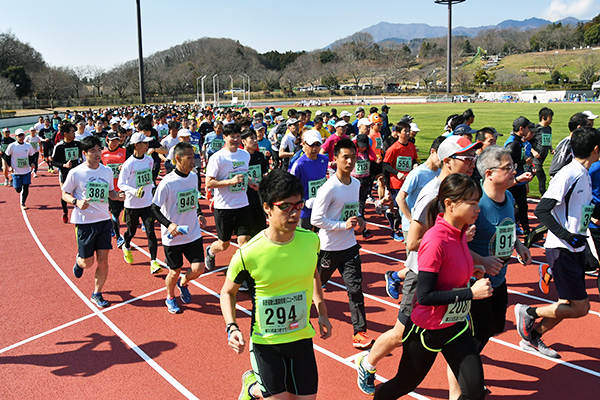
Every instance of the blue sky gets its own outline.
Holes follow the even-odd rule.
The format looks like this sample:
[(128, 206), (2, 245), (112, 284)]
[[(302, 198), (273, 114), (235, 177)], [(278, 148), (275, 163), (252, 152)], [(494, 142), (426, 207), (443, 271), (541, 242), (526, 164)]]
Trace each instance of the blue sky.
[[(433, 0), (400, 0), (371, 2), (352, 0), (335, 0), (325, 1), (305, 0), (301, 2), (262, 0), (252, 2), (235, 0), (210, 2), (187, 0), (141, 0), (142, 8), (144, 56), (186, 41), (206, 37), (225, 37), (234, 39), (263, 53), (270, 50), (287, 51), (312, 50), (324, 47), (336, 40), (383, 21), (393, 23), (424, 23), (434, 26), (447, 26), (447, 7), (435, 4)], [(137, 57), (137, 44), (135, 0), (105, 0), (101, 1), (77, 0), (19, 0), (3, 2), (0, 18), (0, 32), (12, 31), (20, 40), (28, 43), (41, 53), (48, 64), (58, 66), (74, 66), (97, 65), (106, 69)], [(536, 17), (555, 21), (569, 16), (589, 20), (600, 13), (600, 0), (468, 0), (453, 7), (453, 25), (471, 27), (496, 24), (507, 19), (521, 20)]]

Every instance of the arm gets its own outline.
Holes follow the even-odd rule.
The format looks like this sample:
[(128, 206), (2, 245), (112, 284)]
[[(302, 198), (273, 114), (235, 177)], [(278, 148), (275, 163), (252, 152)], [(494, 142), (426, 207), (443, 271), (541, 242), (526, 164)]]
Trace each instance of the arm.
[(328, 219), (326, 215), (326, 211), (327, 207), (331, 202), (332, 190), (326, 193), (322, 190), (318, 190), (313, 206), (311, 217), (311, 224), (322, 229), (331, 230), (345, 230), (347, 229), (345, 221), (339, 221)]
[(125, 193), (121, 192), (117, 192), (114, 190), (110, 190), (109, 193), (109, 199), (113, 200), (114, 201), (124, 201), (125, 199)]
[(243, 182), (243, 175), (239, 174), (237, 175), (236, 175), (230, 179), (222, 180), (217, 180), (216, 178), (207, 176), (205, 185), (207, 189), (215, 188), (219, 188), (228, 186)]
[(81, 200), (77, 200), (76, 199), (72, 194), (67, 192), (63, 190), (62, 192), (61, 199), (68, 203), (73, 204), (73, 201), (76, 200), (75, 204), (74, 205), (74, 206), (83, 210), (87, 209), (89, 206), (88, 199)]
[(418, 251), (423, 236), (427, 230), (427, 226), (413, 219), (410, 226), (408, 234), (408, 238), (406, 238), (406, 246), (409, 251)]
[(130, 169), (132, 164), (127, 162), (123, 165), (119, 174), (117, 185), (121, 191), (135, 197), (138, 190), (137, 188), (130, 185), (127, 181), (131, 174)]
[(467, 288), (449, 291), (436, 291), (435, 286), (437, 282), (438, 274), (432, 272), (420, 271), (417, 283), (417, 297), (419, 304), (424, 305), (431, 306), (451, 304), (469, 300), (477, 300), (490, 297), (493, 291), (488, 278), (478, 280), (471, 288)]
[(475, 252), (471, 250), (470, 251), (472, 258), (475, 265), (482, 265), (484, 268), (486, 273), (491, 276), (496, 276), (503, 267), (503, 263), (501, 259), (495, 256), (490, 256), (484, 257)]
[(404, 192), (405, 191), (400, 190), (396, 198), (396, 203), (397, 201), (398, 206), (404, 217), (405, 217), (410, 221), (408, 222), (412, 222), (412, 216), (407, 203), (406, 200), (408, 193)]
[[(236, 323), (235, 313), (236, 303), (236, 295), (241, 285), (235, 283), (228, 278), (226, 278), (220, 293), (220, 305), (222, 314), (226, 324)], [(242, 333), (236, 325), (232, 325), (228, 334), (228, 344), (236, 353), (240, 354), (244, 351), (245, 345), (245, 341)]]
[(573, 247), (580, 247), (584, 245), (586, 236), (584, 235), (571, 233), (562, 226), (560, 224), (554, 217), (551, 212), (558, 202), (554, 199), (542, 198), (534, 211), (534, 213), (541, 223), (545, 225), (550, 231), (560, 239), (563, 240)]
[(318, 319), (320, 334), (321, 338), (325, 339), (331, 337), (331, 332), (332, 326), (328, 318), (327, 309), (324, 300), (322, 289), (322, 284), (320, 279), (320, 275), (317, 269), (315, 269), (314, 277), (313, 300), (318, 313)]

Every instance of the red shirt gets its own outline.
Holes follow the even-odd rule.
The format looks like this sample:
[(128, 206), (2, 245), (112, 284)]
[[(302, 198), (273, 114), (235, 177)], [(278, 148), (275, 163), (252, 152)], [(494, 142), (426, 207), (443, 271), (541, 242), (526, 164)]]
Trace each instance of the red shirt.
[[(418, 251), (418, 271), (438, 273), (438, 277), (435, 289), (437, 291), (450, 291), (456, 288), (466, 288), (473, 273), (473, 261), (467, 245), (465, 232), (469, 225), (466, 225), (461, 231), (443, 219), (443, 214), (439, 214), (434, 225), (424, 235)], [(411, 315), (411, 320), (420, 327), (433, 330), (445, 328), (454, 325), (451, 323), (442, 324), (442, 319), (448, 309), (448, 305), (429, 306), (420, 305), (417, 300)]]
[(106, 166), (110, 167), (113, 171), (114, 185), (115, 191), (119, 191), (117, 184), (120, 168), (126, 159), (126, 151), (123, 147), (118, 147), (115, 151), (111, 151), (107, 148), (102, 151), (102, 163)]
[[(417, 162), (417, 153), (415, 145), (409, 142), (404, 145), (397, 141), (388, 148), (385, 154), (385, 157), (383, 161), (389, 164), (399, 172), (403, 174), (406, 177), (411, 170), (414, 163)], [(401, 189), (403, 181), (398, 180), (397, 174), (390, 174), (390, 187), (393, 189)]]

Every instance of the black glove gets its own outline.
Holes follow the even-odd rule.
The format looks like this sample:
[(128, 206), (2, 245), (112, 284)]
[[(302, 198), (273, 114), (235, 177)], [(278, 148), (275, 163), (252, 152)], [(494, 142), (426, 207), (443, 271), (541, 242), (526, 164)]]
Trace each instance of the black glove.
[(564, 239), (568, 244), (574, 248), (578, 248), (584, 246), (588, 237), (586, 235), (569, 233)]

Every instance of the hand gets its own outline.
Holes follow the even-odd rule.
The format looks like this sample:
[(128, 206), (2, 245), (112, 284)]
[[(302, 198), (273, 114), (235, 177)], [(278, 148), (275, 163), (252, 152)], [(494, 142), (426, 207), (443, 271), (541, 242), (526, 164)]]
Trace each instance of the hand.
[(517, 246), (516, 249), (518, 255), (519, 260), (523, 265), (527, 265), (531, 264), (532, 259), (531, 256), (530, 251), (527, 247), (523, 246)]
[(67, 161), (67, 163), (63, 164), (65, 168), (71, 168), (72, 166), (72, 160), (68, 160), (70, 161)]
[(82, 200), (78, 200), (77, 199), (76, 206), (82, 210), (84, 210), (88, 208), (89, 206), (89, 200), (91, 199), (86, 199)]
[(503, 263), (501, 259), (495, 256), (489, 256), (483, 258), (483, 266), (487, 274), (491, 276), (496, 276), (502, 268), (503, 267)]
[(236, 175), (229, 180), (230, 184), (231, 185), (235, 185), (244, 181), (244, 176), (241, 174), (237, 174), (239, 175)]
[(467, 242), (471, 242), (473, 239), (475, 235), (476, 231), (476, 224), (475, 226), (474, 224), (470, 226), (465, 233)]
[(398, 174), (397, 172), (397, 176), (398, 180), (400, 180), (402, 183), (405, 179), (405, 175), (399, 172)]
[(355, 230), (359, 233), (360, 233), (365, 229), (366, 225), (366, 224), (365, 220), (361, 217), (357, 217), (359, 224), (358, 229)]
[(321, 315), (318, 319), (319, 328), (320, 336), (322, 339), (326, 339), (330, 337), (331, 335), (332, 326), (327, 316), (325, 315)]
[(485, 268), (481, 265), (474, 265), (474, 270), (472, 276), (476, 278), (477, 279), (482, 279), (484, 276), (485, 272)]
[(207, 225), (207, 221), (205, 217), (202, 215), (201, 214), (198, 218), (199, 222), (201, 228), (205, 227)]
[(574, 248), (578, 248), (584, 246), (586, 242), (587, 238), (587, 236), (586, 235), (569, 233), (566, 239), (565, 240), (568, 244)]
[(117, 195), (117, 201), (124, 201), (126, 196), (124, 192), (118, 192)]
[(178, 226), (178, 225), (174, 223), (171, 223), (168, 228), (168, 231), (171, 236), (174, 237), (178, 236), (181, 233), (177, 230)]
[(248, 182), (248, 186), (253, 189), (253, 190), (258, 191), (258, 187), (259, 187), (257, 183), (252, 180), (249, 180)]
[(529, 182), (533, 179), (534, 175), (530, 172), (525, 172), (517, 177), (518, 182), (521, 183), (525, 182)]
[(271, 152), (267, 150), (266, 152), (265, 150), (265, 155), (266, 157), (270, 157), (271, 156)]
[(228, 340), (228, 345), (238, 354), (239, 354), (243, 353), (245, 346), (245, 342), (242, 333), (239, 329), (234, 329), (232, 326), (232, 330), (230, 332)]
[(355, 229), (359, 228), (360, 227), (360, 223), (358, 217), (354, 216), (346, 220), (346, 230)]
[(473, 300), (477, 300), (487, 298), (492, 295), (493, 289), (490, 282), (488, 278), (483, 278), (475, 282), (471, 288), (473, 295)]

